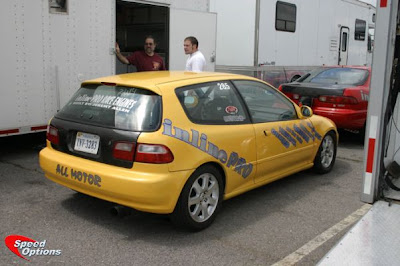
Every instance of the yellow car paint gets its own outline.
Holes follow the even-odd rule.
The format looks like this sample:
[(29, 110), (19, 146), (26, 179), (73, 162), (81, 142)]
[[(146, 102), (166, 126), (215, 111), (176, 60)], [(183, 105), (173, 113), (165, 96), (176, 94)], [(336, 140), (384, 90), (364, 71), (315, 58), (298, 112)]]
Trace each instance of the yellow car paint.
[[(161, 71), (154, 72), (127, 74), (101, 78), (84, 82), (83, 84), (113, 83), (123, 86), (144, 88), (161, 95), (163, 108), (160, 128), (153, 132), (142, 132), (137, 141), (138, 143), (161, 144), (167, 146), (174, 155), (174, 160), (167, 164), (149, 164), (134, 162), (133, 167), (129, 169), (105, 164), (63, 153), (52, 148), (50, 142), (40, 153), (40, 165), (47, 178), (64, 186), (89, 195), (143, 211), (158, 213), (172, 213), (183, 188), (192, 173), (203, 164), (211, 163), (222, 171), (225, 183), (224, 194), (226, 199), (294, 173), (311, 167), (323, 137), (328, 131), (334, 131), (338, 141), (338, 135), (334, 123), (328, 119), (315, 115), (308, 117), (303, 116), (299, 107), (294, 104), (298, 119), (292, 120), (253, 124), (227, 125), (207, 125), (193, 123), (187, 116), (175, 92), (177, 88), (205, 82), (235, 80), (250, 80), (267, 84), (255, 78), (233, 74), (180, 72)], [(282, 138), (283, 134), (298, 130), (306, 135), (290, 139)], [(83, 174), (80, 181), (77, 175), (77, 171)], [(101, 182), (95, 182), (97, 176), (101, 178)], [(93, 177), (90, 184), (88, 175)], [(310, 142), (305, 141), (309, 138)]]

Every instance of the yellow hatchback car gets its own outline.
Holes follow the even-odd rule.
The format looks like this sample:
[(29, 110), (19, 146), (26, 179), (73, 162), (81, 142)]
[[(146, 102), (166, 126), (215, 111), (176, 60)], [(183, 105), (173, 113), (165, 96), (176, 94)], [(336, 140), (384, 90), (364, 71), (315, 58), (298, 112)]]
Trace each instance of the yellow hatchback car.
[(297, 172), (313, 167), (318, 173), (328, 173), (335, 163), (338, 135), (335, 124), (329, 119), (312, 114), (310, 107), (299, 107), (276, 89), (257, 79), (241, 75), (218, 73), (169, 72), (170, 71), (126, 74), (86, 81), (63, 108), (49, 123), (47, 134), (47, 147), (40, 152), (40, 165), (48, 179), (82, 193), (142, 211), (155, 213), (170, 214), (172, 221), (179, 226), (195, 230), (204, 229), (213, 222), (223, 199), (227, 199)]

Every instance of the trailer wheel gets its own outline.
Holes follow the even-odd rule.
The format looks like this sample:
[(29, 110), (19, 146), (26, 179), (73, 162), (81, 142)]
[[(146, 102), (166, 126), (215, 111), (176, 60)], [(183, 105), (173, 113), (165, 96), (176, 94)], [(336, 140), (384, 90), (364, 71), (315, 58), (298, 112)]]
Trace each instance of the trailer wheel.
[(323, 139), (321, 143), (318, 151), (316, 156), (314, 160), (314, 171), (320, 174), (324, 174), (330, 172), (335, 162), (336, 157), (337, 145), (335, 133), (331, 131), (326, 134)]
[(222, 201), (224, 188), (221, 173), (214, 167), (210, 165), (204, 165), (196, 170), (190, 177), (186, 183), (181, 193), (174, 211), (170, 216), (171, 220), (176, 226), (193, 231), (198, 231), (206, 228), (214, 221)]

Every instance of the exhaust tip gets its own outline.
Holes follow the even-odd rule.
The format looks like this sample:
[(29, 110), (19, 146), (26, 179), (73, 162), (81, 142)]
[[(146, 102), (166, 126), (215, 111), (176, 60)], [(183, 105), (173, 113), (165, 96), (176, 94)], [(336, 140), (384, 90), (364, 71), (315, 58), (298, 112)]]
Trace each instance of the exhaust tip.
[(110, 211), (111, 215), (114, 216), (122, 218), (131, 214), (131, 209), (124, 206), (116, 205), (118, 206), (113, 206)]

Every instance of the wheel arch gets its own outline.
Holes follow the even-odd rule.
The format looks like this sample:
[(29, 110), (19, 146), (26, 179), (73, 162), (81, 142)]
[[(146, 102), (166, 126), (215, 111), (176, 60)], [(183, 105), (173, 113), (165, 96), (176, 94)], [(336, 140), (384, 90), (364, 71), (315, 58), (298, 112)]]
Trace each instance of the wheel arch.
[[(187, 176), (186, 180), (182, 183), (181, 190), (179, 194), (179, 196), (180, 196), (184, 188), (184, 187), (193, 173), (197, 171), (201, 167), (209, 165), (213, 167), (221, 174), (223, 185), (223, 193), (225, 196), (226, 184), (226, 173), (222, 165), (216, 162), (212, 161), (208, 161), (198, 165), (197, 167), (192, 170), (190, 175)], [(176, 203), (175, 204), (176, 206)]]
[(211, 161), (209, 162), (204, 163), (196, 168), (196, 170), (201, 167), (207, 165), (209, 165), (217, 169), (219, 173), (220, 173), (222, 178), (224, 188), (224, 193), (225, 195), (226, 183), (226, 173), (224, 169), (220, 164), (216, 162)]
[[(327, 135), (331, 133), (334, 135), (336, 144), (337, 146), (339, 143), (339, 135), (338, 131), (334, 128), (331, 128), (327, 130), (323, 136), (322, 135), (321, 141), (322, 143), (323, 138)], [(317, 150), (318, 152), (318, 149)]]
[[(192, 173), (188, 179), (187, 179), (176, 204), (174, 210), (170, 215), (171, 220), (176, 226), (193, 231), (198, 231), (203, 229), (207, 227), (212, 223), (215, 218), (217, 214), (224, 197), (226, 184), (226, 177), (225, 172), (222, 166), (216, 162), (210, 162), (206, 162), (198, 166)], [(208, 171), (213, 172), (214, 176), (218, 173), (221, 174), (217, 177), (218, 183), (222, 182), (223, 189), (218, 189), (218, 202), (210, 216), (203, 221), (199, 221), (193, 217), (193, 215), (197, 216), (201, 218), (198, 214), (191, 214), (188, 208), (190, 208), (188, 199), (193, 183), (199, 176), (193, 174), (198, 171), (201, 173), (200, 169), (204, 167), (208, 168)], [(199, 204), (201, 203), (192, 203), (190, 206)]]
[[(337, 150), (338, 142), (338, 134), (336, 130), (334, 129), (330, 129), (325, 133), (321, 140), (314, 158), (313, 164), (313, 169), (316, 173), (321, 174), (325, 174), (331, 171), (335, 163), (336, 159)], [(329, 165), (325, 166), (322, 161), (326, 159), (321, 157), (324, 156), (322, 157), (329, 156), (329, 150), (325, 150), (325, 149), (329, 149), (329, 147), (322, 148), (322, 145), (324, 140), (329, 134), (333, 140), (334, 145), (333, 150), (332, 158), (330, 160)], [(325, 155), (322, 155), (323, 149)]]

